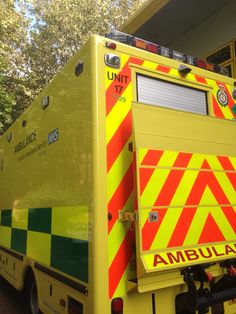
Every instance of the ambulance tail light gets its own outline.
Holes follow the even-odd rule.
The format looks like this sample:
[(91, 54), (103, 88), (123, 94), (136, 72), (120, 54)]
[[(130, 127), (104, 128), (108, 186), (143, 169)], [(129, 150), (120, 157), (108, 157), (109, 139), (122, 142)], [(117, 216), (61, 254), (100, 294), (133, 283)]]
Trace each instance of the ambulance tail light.
[(134, 41), (134, 45), (137, 49), (138, 48), (157, 54), (158, 52), (158, 45), (152, 43), (136, 38)]
[(111, 303), (111, 314), (123, 314), (123, 299), (121, 298), (114, 298)]
[(135, 39), (134, 43), (135, 41), (135, 47), (140, 48), (146, 50), (147, 44), (147, 42), (139, 39)]
[(105, 44), (107, 48), (109, 48), (115, 50), (116, 48), (116, 44), (113, 42), (106, 42), (106, 44)]
[(212, 71), (214, 71), (215, 67), (215, 65), (210, 63), (206, 63), (206, 69)]
[(206, 69), (206, 62), (204, 60), (198, 59), (197, 62), (197, 66), (201, 68)]
[(158, 53), (158, 45), (150, 43), (148, 43), (146, 49), (147, 50), (150, 52), (154, 53)]

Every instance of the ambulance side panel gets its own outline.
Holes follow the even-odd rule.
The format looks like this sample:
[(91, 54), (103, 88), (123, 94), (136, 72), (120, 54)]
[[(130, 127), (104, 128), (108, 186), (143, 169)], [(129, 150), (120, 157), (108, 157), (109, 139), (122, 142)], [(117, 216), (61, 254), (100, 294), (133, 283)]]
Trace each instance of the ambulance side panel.
[[(92, 227), (93, 174), (92, 163), (92, 101), (91, 56), (92, 39), (88, 44), (76, 55), (72, 59), (26, 111), (1, 138), (0, 205), (1, 212), (0, 239), (1, 265), (1, 274), (18, 289), (22, 289), (27, 269), (31, 267), (35, 275), (38, 286), (40, 309), (46, 313), (67, 313), (68, 306), (74, 302), (69, 300), (69, 296), (80, 302), (84, 313), (89, 313), (88, 291), (90, 290), (91, 267), (90, 263), (91, 255)], [(65, 300), (65, 305), (60, 305), (59, 299)], [(43, 101), (45, 109), (41, 108)]]

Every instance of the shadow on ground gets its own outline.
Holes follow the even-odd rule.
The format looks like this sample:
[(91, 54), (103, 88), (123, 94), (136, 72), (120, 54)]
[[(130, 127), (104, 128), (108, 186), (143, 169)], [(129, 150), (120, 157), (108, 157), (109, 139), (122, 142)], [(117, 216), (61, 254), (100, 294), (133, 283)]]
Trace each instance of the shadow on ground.
[(0, 278), (0, 314), (26, 314), (25, 303), (25, 298), (23, 294), (19, 292), (15, 289), (6, 281), (1, 277)]

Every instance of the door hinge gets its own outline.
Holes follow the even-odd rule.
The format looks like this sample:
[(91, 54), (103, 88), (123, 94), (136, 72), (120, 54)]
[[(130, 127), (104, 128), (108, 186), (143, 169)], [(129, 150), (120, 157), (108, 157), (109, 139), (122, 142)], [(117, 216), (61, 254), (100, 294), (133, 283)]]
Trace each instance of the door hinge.
[(118, 218), (119, 222), (134, 222), (138, 220), (138, 213), (134, 212), (122, 211), (118, 211)]

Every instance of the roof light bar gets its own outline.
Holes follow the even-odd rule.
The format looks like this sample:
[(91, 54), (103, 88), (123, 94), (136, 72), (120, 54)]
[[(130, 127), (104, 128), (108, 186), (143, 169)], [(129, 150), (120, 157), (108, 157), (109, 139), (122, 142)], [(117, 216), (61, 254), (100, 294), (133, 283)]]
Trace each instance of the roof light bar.
[(135, 47), (140, 48), (146, 50), (147, 44), (147, 42), (143, 40), (137, 39), (135, 39)]
[(191, 65), (196, 66), (197, 64), (197, 58), (193, 57), (189, 55), (187, 55), (186, 58), (186, 63)]
[(148, 43), (146, 48), (149, 52), (156, 53), (157, 55), (158, 51), (158, 45), (152, 43)]
[(215, 72), (216, 72), (223, 75), (228, 76), (229, 76), (229, 69), (218, 65), (215, 65), (214, 68)]
[(205, 61), (201, 59), (197, 59), (197, 66), (201, 68), (206, 69), (206, 62)]
[(159, 54), (165, 57), (172, 58), (172, 50), (168, 48), (161, 46), (159, 46), (158, 50), (158, 54)]
[(214, 73), (215, 69), (215, 65), (207, 62), (206, 65), (206, 69), (210, 71), (213, 71)]
[(172, 53), (172, 58), (178, 61), (187, 63), (187, 56), (183, 53), (173, 50)]
[(130, 35), (116, 30), (113, 30), (107, 34), (106, 33), (106, 37), (112, 39), (129, 45), (134, 46), (135, 37), (134, 37)]
[(171, 49), (139, 38), (133, 36), (116, 30), (112, 30), (111, 32), (106, 35), (106, 37), (135, 47), (141, 49), (169, 58), (185, 63), (215, 72), (229, 77), (229, 71), (227, 68), (209, 63), (203, 60)]

